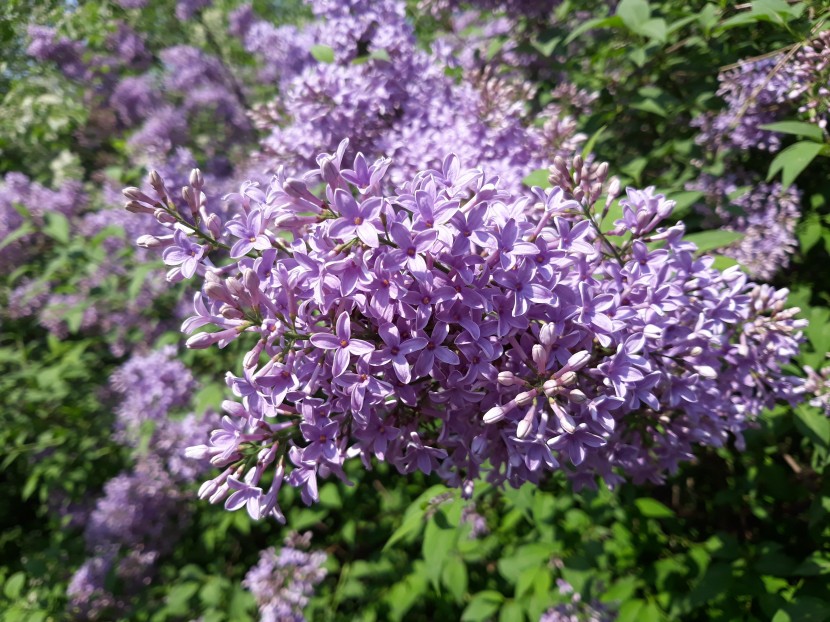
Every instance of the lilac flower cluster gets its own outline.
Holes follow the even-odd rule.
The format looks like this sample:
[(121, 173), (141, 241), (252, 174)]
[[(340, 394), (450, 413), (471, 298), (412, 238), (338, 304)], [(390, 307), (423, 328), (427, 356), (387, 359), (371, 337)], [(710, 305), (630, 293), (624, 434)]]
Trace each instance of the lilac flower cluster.
[(327, 572), (322, 566), (326, 559), (325, 552), (306, 552), (311, 540), (311, 532), (302, 535), (294, 534), (287, 536), (282, 547), (278, 552), (272, 547), (261, 552), (259, 561), (246, 575), (243, 584), (255, 597), (259, 608), (261, 622), (305, 622), (302, 612), (315, 588), (325, 577)]
[[(570, 156), (585, 137), (577, 134), (574, 121), (561, 118), (563, 109), (554, 105), (542, 111), (543, 127), (533, 125), (526, 109), (528, 84), (494, 74), (474, 80), (463, 76), (459, 82), (447, 75), (446, 67), (456, 65), (447, 46), (439, 46), (432, 55), (418, 48), (411, 24), (405, 18), (404, 3), (394, 0), (375, 2), (355, 0), (348, 2), (311, 2), (317, 20), (303, 28), (270, 26), (256, 19), (250, 11), (237, 13), (232, 27), (251, 52), (262, 52), (271, 76), (279, 76), (281, 95), (278, 103), (262, 107), (255, 112), (256, 126), (270, 133), (261, 142), (262, 160), (274, 170), (280, 166), (312, 166), (319, 149), (335, 150), (343, 134), (350, 136), (351, 148), (371, 158), (386, 155), (394, 158), (388, 179), (398, 184), (424, 168), (439, 166), (449, 144), (462, 159), (478, 162), (500, 175), (506, 184), (518, 190), (523, 176), (558, 154)], [(317, 62), (307, 52), (315, 42), (330, 47), (334, 62)]]
[(575, 592), (572, 586), (566, 581), (562, 579), (557, 579), (557, 585), (561, 594), (571, 596), (571, 602), (553, 607), (542, 615), (539, 622), (611, 622), (617, 618), (603, 605), (596, 601), (587, 602), (583, 601), (581, 595)]
[[(43, 232), (48, 214), (55, 213), (67, 218), (72, 218), (81, 214), (87, 205), (87, 197), (80, 182), (74, 181), (67, 181), (54, 190), (37, 183), (21, 173), (12, 172), (0, 179), (0, 241), (4, 242), (0, 252), (0, 260), (9, 272), (26, 263), (28, 259), (36, 255), (47, 239)], [(25, 235), (19, 235), (22, 227)]]
[[(178, 211), (159, 175), (151, 174), (152, 196), (133, 188), (125, 190), (133, 210), (141, 209), (169, 228), (170, 234), (156, 238), (173, 281), (197, 274), (205, 282), (183, 327), (190, 348), (222, 347), (246, 334), (254, 339), (240, 375), (229, 373), (226, 381), (238, 399), (222, 403), (226, 414), (207, 444), (190, 448), (187, 455), (208, 460), (223, 472), (202, 485), (199, 495), (232, 510), (244, 507), (252, 517), (282, 517), (277, 498), (282, 484), (296, 487), (307, 505), (318, 500), (318, 476), (347, 479), (342, 466), (347, 458), (387, 460), (402, 473), (433, 472), (470, 495), (474, 481), (481, 476), (496, 484), (538, 482), (548, 470), (564, 469), (577, 485), (594, 485), (598, 475), (611, 486), (625, 479), (658, 481), (690, 456), (695, 445), (722, 445), (732, 433), (738, 440), (758, 413), (779, 399), (799, 400), (802, 383), (780, 369), (797, 352), (803, 324), (785, 304), (787, 291), (754, 285), (737, 268), (719, 272), (684, 239), (684, 225), (661, 226), (674, 204), (651, 189), (626, 191), (622, 218), (604, 230), (600, 223), (617, 191), (612, 184), (604, 204), (600, 200), (608, 166), (556, 160), (550, 178), (555, 187), (516, 195), (500, 188), (500, 180), (479, 169), (463, 169), (457, 157), (448, 155), (440, 168), (423, 170), (393, 192), (384, 191), (388, 158), (370, 163), (359, 153), (349, 169), (343, 161), (345, 140), (335, 154), (320, 154), (317, 169), (295, 178), (280, 170), (265, 190), (246, 182), (233, 197), (238, 214), (222, 228), (200, 196), (204, 181), (197, 169), (184, 191), (190, 209)], [(311, 192), (315, 178), (324, 181), (320, 195)], [(230, 263), (216, 263), (227, 252)], [(210, 325), (216, 332), (195, 332)]]
[(775, 152), (780, 148), (780, 134), (760, 128), (760, 126), (784, 119), (792, 109), (790, 94), (796, 85), (788, 65), (781, 66), (779, 57), (775, 56), (742, 63), (736, 67), (722, 73), (718, 77), (720, 84), (717, 94), (724, 100), (727, 108), (716, 114), (703, 115), (692, 122), (701, 129), (696, 141), (713, 151), (723, 147), (732, 147), (742, 151), (753, 148)]
[[(186, 447), (207, 438), (210, 429), (218, 425), (218, 418), (212, 412), (200, 417), (191, 414), (181, 419), (170, 418), (173, 411), (189, 404), (195, 384), (188, 370), (174, 358), (175, 349), (169, 347), (144, 355), (136, 354), (111, 376), (111, 385), (123, 397), (117, 410), (116, 439), (134, 447), (140, 442), (142, 421), (152, 421), (155, 425), (149, 445), (151, 451), (140, 456), (135, 466), (109, 481), (104, 488), (104, 494), (87, 517), (84, 535), (90, 557), (74, 575), (69, 587), (70, 611), (78, 618), (95, 620), (128, 608), (128, 599), (151, 582), (156, 562), (175, 546), (178, 535), (187, 522), (188, 513), (182, 509), (186, 499), (185, 486), (203, 474), (208, 466), (206, 461), (184, 460), (183, 455)], [(105, 579), (114, 572), (123, 586), (116, 596), (105, 587)]]
[[(41, 326), (59, 338), (64, 338), (71, 332), (67, 317), (76, 311), (81, 314), (76, 329), (82, 331), (99, 330), (107, 334), (114, 354), (121, 356), (126, 352), (129, 330), (139, 327), (149, 338), (158, 332), (157, 322), (148, 317), (146, 311), (152, 301), (166, 292), (163, 280), (150, 275), (145, 281), (142, 288), (133, 300), (107, 301), (107, 305), (93, 304), (95, 291), (113, 278), (127, 278), (130, 264), (124, 260), (128, 255), (138, 262), (145, 261), (152, 255), (146, 250), (132, 251), (127, 240), (147, 230), (141, 217), (121, 210), (89, 210), (90, 200), (79, 181), (67, 181), (55, 190), (51, 190), (18, 173), (9, 173), (0, 183), (0, 238), (4, 245), (0, 252), (0, 257), (12, 278), (8, 283), (7, 303), (1, 316), (11, 319), (36, 317)], [(47, 254), (53, 242), (45, 233), (47, 219), (51, 213), (67, 218), (70, 235), (90, 239), (106, 235), (102, 245), (111, 261), (103, 262), (93, 271), (84, 271), (72, 276), (72, 293), (63, 293), (55, 287), (63, 281), (63, 277), (37, 274), (31, 262)], [(111, 187), (105, 187), (103, 194), (104, 201), (115, 202), (115, 194)], [(123, 230), (123, 235), (108, 233)]]
[(805, 385), (805, 392), (811, 396), (810, 405), (822, 410), (825, 415), (830, 416), (830, 365), (826, 365), (817, 372), (812, 367), (806, 366), (804, 368), (807, 378)]
[(532, 19), (539, 20), (549, 16), (556, 7), (561, 4), (561, 0), (421, 0), (418, 4), (418, 12), (427, 13), (436, 17), (440, 17), (464, 7), (489, 12), (502, 12), (514, 18), (524, 16)]
[(182, 363), (174, 358), (175, 350), (174, 346), (168, 346), (145, 355), (135, 354), (124, 364), (111, 375), (110, 382), (114, 390), (120, 394), (121, 400), (117, 410), (116, 437), (120, 442), (132, 445), (136, 445), (140, 439), (140, 429), (144, 421), (160, 423), (168, 419), (169, 413), (174, 410), (184, 408), (189, 404), (196, 385), (191, 373)]
[(706, 173), (687, 185), (687, 189), (703, 191), (705, 203), (697, 207), (706, 218), (704, 225), (708, 228), (719, 228), (744, 234), (741, 239), (722, 250), (723, 254), (733, 257), (746, 269), (753, 278), (769, 280), (780, 270), (788, 266), (791, 256), (797, 247), (795, 231), (800, 215), (800, 204), (801, 194), (793, 185), (785, 189), (780, 182), (769, 184), (753, 178), (749, 173), (741, 172), (717, 178)]
[(794, 53), (783, 53), (744, 62), (718, 75), (720, 86), (717, 93), (725, 101), (726, 107), (722, 112), (701, 116), (693, 122), (702, 129), (697, 141), (713, 150), (725, 146), (745, 150), (754, 148), (774, 152), (781, 147), (780, 135), (772, 131), (760, 129), (762, 125), (784, 120), (798, 112), (807, 120), (825, 129), (827, 124), (827, 99), (830, 74), (830, 31), (823, 31), (807, 44), (798, 48)]
[[(143, 37), (122, 21), (101, 51), (88, 49), (85, 43), (59, 37), (53, 27), (31, 26), (29, 53), (38, 60), (54, 62), (67, 78), (81, 82), (86, 86), (85, 96), (91, 119), (110, 119), (106, 125), (99, 128), (97, 142), (109, 139), (113, 132), (135, 130), (128, 142), (137, 163), (158, 166), (173, 150), (194, 141), (194, 127), (208, 117), (212, 128), (226, 127), (224, 136), (211, 132), (212, 143), (205, 149), (211, 173), (215, 167), (226, 168), (226, 157), (231, 145), (252, 130), (246, 111), (245, 94), (233, 74), (219, 58), (189, 45), (176, 45), (156, 52), (155, 57), (161, 60), (162, 72), (151, 65), (153, 57)], [(176, 6), (176, 15), (183, 20), (190, 19), (211, 2), (207, 0), (180, 0)], [(141, 7), (142, 3), (130, 2), (126, 8)]]

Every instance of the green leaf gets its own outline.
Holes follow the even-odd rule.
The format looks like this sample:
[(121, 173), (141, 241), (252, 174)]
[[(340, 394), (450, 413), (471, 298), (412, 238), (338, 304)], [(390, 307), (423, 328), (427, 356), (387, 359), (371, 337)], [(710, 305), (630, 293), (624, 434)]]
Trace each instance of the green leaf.
[(0, 250), (3, 250), (7, 246), (19, 239), (35, 231), (34, 227), (27, 222), (5, 237), (0, 242)]
[(334, 62), (335, 58), (334, 51), (331, 47), (317, 44), (312, 46), (310, 49), (310, 53), (314, 59), (322, 63), (330, 64)]
[(471, 601), (465, 609), (461, 617), (461, 622), (482, 622), (490, 617), (497, 611), (504, 600), (502, 594), (493, 590), (487, 590), (474, 595)]
[(459, 531), (453, 527), (440, 527), (437, 519), (445, 514), (439, 510), (433, 519), (429, 521), (426, 527), (422, 547), (422, 553), (427, 569), (427, 575), (436, 589), (440, 591), (440, 581), (444, 567), (455, 547)]
[(69, 243), (70, 233), (70, 227), (68, 219), (64, 215), (59, 212), (47, 212), (45, 215), (45, 227), (42, 231), (60, 243), (65, 244)]
[(795, 408), (796, 423), (798, 428), (815, 442), (819, 442), (825, 446), (830, 446), (830, 420), (815, 408), (802, 404)]
[(508, 601), (501, 609), (499, 613), (499, 622), (523, 622), (525, 618), (523, 607), (517, 601)]
[(617, 7), (616, 13), (628, 28), (635, 32), (651, 18), (651, 9), (647, 0), (621, 0)]
[(824, 135), (822, 129), (815, 124), (798, 121), (782, 121), (774, 123), (759, 126), (762, 129), (781, 133), (807, 137), (817, 142), (824, 143)]
[(801, 252), (806, 254), (822, 239), (823, 231), (823, 226), (822, 221), (819, 215), (815, 213), (811, 213), (801, 222), (798, 228), (798, 235)]
[(610, 17), (600, 18), (596, 18), (585, 21), (572, 31), (569, 36), (565, 39), (564, 44), (566, 45), (570, 43), (582, 34), (590, 30), (606, 28), (619, 28), (625, 25), (620, 16), (616, 15)]
[(646, 604), (642, 599), (633, 599), (623, 603), (618, 613), (617, 622), (639, 622), (641, 619), (641, 613)]
[(713, 254), (714, 262), (712, 263), (712, 267), (717, 270), (721, 272), (731, 267), (736, 266), (740, 266), (739, 262), (735, 258), (724, 255)]
[(660, 42), (665, 42), (667, 37), (667, 25), (664, 19), (660, 18), (654, 18), (648, 20), (642, 24), (635, 31), (636, 33)]
[(674, 511), (655, 499), (649, 498), (640, 498), (635, 500), (635, 504), (642, 515), (649, 518), (669, 518), (675, 515)]
[(695, 244), (698, 249), (698, 253), (704, 253), (716, 249), (726, 247), (743, 238), (743, 234), (725, 230), (712, 230), (686, 235), (684, 239)]
[(26, 581), (25, 573), (21, 572), (15, 573), (6, 581), (3, 589), (5, 596), (11, 600), (15, 600), (19, 598)]
[(525, 185), (532, 188), (532, 187), (537, 186), (543, 188), (547, 188), (551, 187), (549, 180), (550, 170), (546, 169), (538, 169), (529, 174), (522, 180)]
[(370, 58), (376, 60), (380, 60), (389, 62), (391, 60), (387, 50), (380, 48), (382, 49), (376, 49), (372, 51), (369, 55)]
[(607, 128), (607, 125), (603, 125), (589, 138), (584, 147), (582, 151), (582, 156), (584, 160), (592, 153), (595, 146), (597, 142)]
[(441, 578), (443, 584), (448, 590), (458, 604), (462, 603), (467, 590), (468, 582), (468, 576), (466, 564), (456, 555), (448, 559), (444, 567)]
[(381, 550), (386, 551), (398, 542), (414, 534), (419, 533), (424, 524), (423, 511), (419, 513), (412, 513), (404, 519), (403, 523), (395, 530)]
[(799, 175), (824, 148), (824, 145), (812, 142), (802, 141), (790, 146), (777, 155), (770, 164), (767, 177), (767, 181), (771, 180), (780, 170), (782, 173), (782, 183), (785, 187), (789, 187)]

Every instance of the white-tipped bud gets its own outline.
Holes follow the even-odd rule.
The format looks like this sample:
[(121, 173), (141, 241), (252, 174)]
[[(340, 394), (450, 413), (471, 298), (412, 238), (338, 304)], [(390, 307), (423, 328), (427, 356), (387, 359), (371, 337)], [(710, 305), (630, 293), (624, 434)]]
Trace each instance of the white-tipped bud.
[(555, 339), (557, 326), (556, 323), (551, 322), (544, 324), (540, 330), (539, 336), (539, 340), (541, 344), (549, 348), (553, 343)]
[(532, 420), (524, 419), (518, 423), (517, 428), (516, 434), (517, 438), (523, 439), (527, 437), (530, 432), (532, 428)]
[(561, 391), (561, 387), (557, 379), (549, 379), (543, 384), (542, 388), (544, 393), (549, 397), (555, 395)]
[(513, 400), (517, 406), (521, 407), (526, 406), (532, 402), (538, 394), (538, 390), (534, 389), (529, 390), (518, 394)]
[(162, 178), (159, 173), (155, 170), (151, 170), (148, 174), (149, 182), (154, 189), (164, 188), (164, 183)]
[(190, 446), (185, 449), (185, 457), (198, 460), (202, 460), (208, 457), (211, 453), (211, 448), (206, 445), (199, 445), (195, 446)]
[(703, 352), (703, 348), (699, 346), (695, 346), (690, 350), (689, 354), (691, 357), (695, 357), (700, 356)]
[(129, 200), (125, 205), (125, 209), (129, 212), (134, 213), (145, 214), (154, 213), (155, 209), (133, 200)]
[(566, 433), (571, 434), (576, 430), (576, 424), (572, 417), (553, 399), (549, 399), (550, 406), (560, 425)]
[(128, 199), (142, 202), (153, 205), (157, 202), (154, 200), (138, 188), (136, 187), (127, 187), (122, 190), (122, 194)]
[(543, 373), (547, 366), (548, 354), (547, 350), (541, 344), (535, 344), (532, 348), (531, 353), (532, 359), (537, 369), (537, 373)]
[(224, 304), (220, 309), (220, 313), (224, 318), (232, 320), (241, 319), (244, 317), (244, 313), (232, 305)]
[(217, 481), (213, 480), (208, 480), (201, 485), (198, 491), (198, 497), (203, 500), (213, 495), (218, 487)]
[(206, 225), (209, 231), (214, 239), (218, 239), (221, 234), (221, 222), (219, 218), (216, 214), (209, 214), (206, 220)]
[(704, 365), (695, 366), (695, 370), (704, 378), (713, 380), (717, 379), (718, 375), (716, 370), (710, 366)]
[(164, 210), (159, 208), (154, 211), (154, 215), (157, 221), (161, 224), (172, 224), (176, 222), (176, 218)]
[(229, 484), (225, 483), (218, 487), (218, 489), (210, 496), (209, 501), (211, 504), (215, 504), (222, 500), (226, 497), (230, 490)]
[(568, 360), (566, 367), (572, 371), (577, 371), (586, 365), (590, 360), (591, 356), (590, 352), (583, 350), (572, 355)]
[(218, 333), (207, 333), (203, 332), (192, 336), (186, 341), (186, 347), (190, 349), (204, 349), (209, 347), (219, 340), (214, 336)]
[(563, 386), (567, 386), (573, 384), (577, 379), (577, 374), (573, 371), (568, 371), (561, 376), (558, 380), (559, 384)]
[(501, 385), (506, 386), (510, 386), (519, 385), (524, 386), (528, 383), (522, 379), (515, 376), (513, 372), (507, 371), (503, 371), (498, 374), (498, 381)]
[(136, 245), (143, 248), (149, 248), (147, 249), (156, 248), (162, 246), (162, 241), (155, 236), (151, 235), (140, 235), (136, 241)]
[(200, 169), (194, 168), (191, 172), (189, 177), (189, 181), (190, 185), (197, 188), (201, 188), (204, 184), (204, 179)]
[(572, 389), (568, 394), (568, 399), (575, 403), (584, 403), (588, 399), (585, 393), (578, 389)]
[(505, 409), (501, 406), (495, 406), (486, 412), (483, 417), (483, 421), (485, 424), (489, 424), (497, 422), (503, 419), (506, 413)]

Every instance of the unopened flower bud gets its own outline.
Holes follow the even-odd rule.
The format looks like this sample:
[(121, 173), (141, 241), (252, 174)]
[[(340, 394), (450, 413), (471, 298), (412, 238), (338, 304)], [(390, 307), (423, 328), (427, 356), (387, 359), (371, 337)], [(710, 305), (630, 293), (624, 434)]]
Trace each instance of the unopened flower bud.
[(517, 438), (523, 439), (527, 437), (530, 432), (532, 428), (532, 419), (525, 418), (518, 423), (517, 428), (516, 434)]
[(217, 333), (208, 333), (204, 332), (191, 336), (186, 342), (186, 347), (190, 349), (204, 349), (209, 347), (218, 341), (214, 336)]
[(568, 398), (569, 400), (575, 403), (584, 403), (588, 399), (585, 393), (579, 389), (574, 389), (568, 392)]
[(555, 396), (563, 390), (563, 388), (558, 379), (552, 378), (544, 383), (542, 387), (543, 393), (549, 397)]
[(525, 406), (531, 403), (536, 396), (538, 395), (538, 391), (535, 389), (531, 389), (530, 391), (526, 391), (518, 394), (514, 399), (515, 404), (520, 407)]
[(587, 350), (583, 350), (574, 354), (568, 359), (566, 367), (572, 371), (576, 371), (582, 368), (590, 361), (591, 355)]
[(522, 379), (514, 375), (513, 372), (507, 371), (503, 371), (498, 374), (498, 381), (501, 385), (506, 386), (510, 386), (519, 385), (524, 386), (528, 383)]
[(189, 177), (189, 181), (190, 185), (196, 188), (200, 188), (204, 186), (204, 179), (200, 169), (194, 168), (191, 172)]
[(141, 235), (136, 241), (136, 245), (143, 248), (149, 248), (147, 249), (156, 248), (162, 246), (162, 241), (155, 236), (151, 235)]
[(137, 187), (127, 187), (122, 190), (122, 194), (128, 199), (143, 202), (152, 205), (156, 203), (152, 198), (147, 195)]
[(161, 224), (172, 224), (176, 222), (176, 220), (171, 214), (160, 208), (154, 211), (154, 215), (157, 221)]
[(485, 424), (489, 424), (497, 422), (504, 418), (506, 413), (505, 409), (501, 406), (495, 406), (486, 412), (483, 417), (483, 421)]
[(704, 378), (712, 380), (717, 379), (718, 375), (715, 369), (710, 366), (704, 365), (695, 366), (695, 370)]
[(134, 200), (131, 200), (125, 203), (125, 208), (128, 212), (135, 213), (144, 214), (155, 213), (156, 210), (153, 208), (138, 202)]
[(226, 304), (220, 308), (220, 313), (224, 318), (233, 320), (236, 319), (241, 319), (245, 316), (240, 310), (233, 306)]
[(578, 377), (574, 371), (568, 371), (561, 376), (558, 380), (559, 384), (563, 386), (567, 386), (574, 383)]
[(536, 366), (537, 373), (543, 374), (547, 366), (548, 354), (547, 350), (541, 344), (535, 344), (532, 348), (531, 353), (532, 359)]
[(695, 346), (690, 350), (689, 354), (691, 357), (695, 357), (700, 356), (703, 352), (703, 348), (699, 346)]

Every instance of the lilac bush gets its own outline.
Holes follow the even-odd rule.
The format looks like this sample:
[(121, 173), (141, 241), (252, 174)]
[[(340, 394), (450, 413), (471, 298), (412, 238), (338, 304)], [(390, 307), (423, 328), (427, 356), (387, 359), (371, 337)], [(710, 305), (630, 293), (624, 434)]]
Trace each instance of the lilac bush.
[[(208, 466), (205, 461), (186, 460), (183, 455), (186, 447), (204, 438), (210, 429), (218, 424), (218, 418), (211, 411), (200, 417), (192, 413), (183, 418), (172, 418), (174, 412), (189, 405), (195, 384), (190, 372), (175, 357), (175, 349), (169, 347), (147, 354), (135, 354), (111, 376), (112, 388), (122, 397), (116, 412), (115, 439), (124, 444), (137, 447), (146, 431), (142, 429), (142, 422), (153, 422), (147, 452), (140, 454), (135, 465), (106, 483), (103, 495), (84, 519), (84, 537), (89, 558), (74, 574), (68, 589), (70, 612), (79, 619), (103, 619), (114, 612), (124, 613), (129, 607), (129, 598), (151, 583), (158, 560), (176, 547), (179, 536), (189, 521), (186, 487), (203, 474)], [(110, 575), (117, 577), (122, 586), (116, 597), (107, 586), (106, 579)]]
[[(576, 132), (575, 123), (559, 105), (548, 105), (536, 117), (545, 122), (537, 127), (526, 106), (530, 86), (514, 76), (503, 76), (492, 70), (478, 79), (472, 71), (457, 81), (447, 74), (447, 67), (458, 66), (449, 47), (440, 44), (432, 54), (418, 47), (412, 26), (405, 17), (405, 3), (394, 0), (379, 2), (353, 1), (344, 3), (310, 2), (316, 20), (303, 27), (266, 25), (245, 8), (236, 13), (231, 27), (249, 51), (260, 54), (270, 79), (278, 79), (281, 93), (278, 102), (255, 109), (254, 119), (258, 127), (268, 133), (261, 141), (261, 162), (270, 168), (312, 166), (320, 149), (335, 150), (343, 135), (350, 136), (351, 155), (359, 151), (371, 159), (384, 155), (393, 158), (388, 180), (398, 184), (424, 168), (439, 166), (447, 144), (464, 160), (477, 162), (498, 174), (514, 189), (520, 189), (522, 178), (557, 155), (571, 155), (586, 137)], [(309, 52), (316, 42), (329, 50), (332, 62), (317, 61)]]
[[(345, 140), (335, 154), (319, 154), (317, 169), (292, 178), (282, 168), (265, 189), (246, 182), (231, 198), (237, 214), (226, 228), (218, 228), (207, 203), (198, 200), (203, 180), (197, 170), (191, 176), (189, 210), (177, 209), (158, 174), (150, 175), (152, 190), (126, 189), (132, 205), (169, 227), (170, 234), (156, 238), (169, 266), (168, 280), (182, 279), (188, 257), (200, 257), (194, 271), (205, 283), (183, 328), (190, 348), (222, 347), (246, 335), (252, 344), (239, 374), (229, 373), (226, 381), (238, 399), (222, 403), (226, 414), (207, 444), (189, 448), (190, 457), (206, 458), (222, 472), (201, 486), (200, 496), (234, 509), (245, 507), (253, 518), (282, 516), (277, 497), (282, 485), (296, 487), (306, 505), (318, 501), (318, 477), (347, 479), (342, 466), (348, 458), (388, 461), (402, 473), (433, 473), (470, 495), (476, 478), (516, 486), (561, 468), (580, 485), (593, 485), (598, 475), (611, 486), (625, 479), (657, 482), (690, 456), (694, 445), (722, 445), (731, 433), (739, 439), (761, 410), (779, 399), (799, 400), (802, 382), (780, 368), (797, 352), (804, 323), (785, 304), (787, 291), (754, 284), (735, 268), (720, 272), (685, 239), (683, 223), (665, 227), (674, 203), (652, 190), (627, 189), (621, 218), (609, 227), (601, 221), (617, 191), (614, 183), (601, 199), (608, 166), (557, 160), (551, 170), (552, 189), (515, 194), (501, 188), (500, 180), (479, 169), (463, 169), (457, 156), (446, 156), (440, 169), (425, 169), (390, 193), (383, 189), (388, 160), (378, 159), (358, 175), (344, 165)], [(237, 245), (242, 234), (253, 244), (263, 234), (271, 248)], [(311, 191), (317, 178), (325, 184), (319, 195)], [(195, 332), (209, 325), (215, 332)]]

